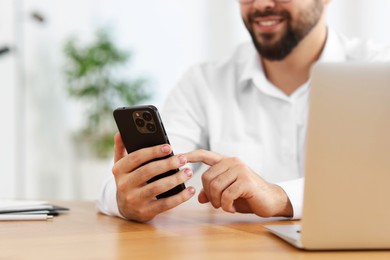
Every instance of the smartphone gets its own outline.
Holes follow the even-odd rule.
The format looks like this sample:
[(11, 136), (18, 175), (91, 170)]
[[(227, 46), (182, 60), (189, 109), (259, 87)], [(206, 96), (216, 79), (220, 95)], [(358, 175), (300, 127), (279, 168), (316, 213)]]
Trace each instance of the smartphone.
[[(128, 153), (131, 153), (142, 148), (145, 148), (163, 144), (170, 144), (157, 108), (152, 105), (144, 105), (146, 106), (122, 107), (115, 109), (113, 113), (115, 121), (122, 138), (123, 143)], [(184, 183), (183, 183), (155, 197), (158, 199), (165, 198), (176, 194), (185, 189)], [(149, 183), (174, 174), (180, 170), (178, 169), (174, 169), (159, 175), (158, 175), (147, 181)], [(164, 157), (153, 160), (165, 159), (173, 156), (173, 151), (172, 153)]]

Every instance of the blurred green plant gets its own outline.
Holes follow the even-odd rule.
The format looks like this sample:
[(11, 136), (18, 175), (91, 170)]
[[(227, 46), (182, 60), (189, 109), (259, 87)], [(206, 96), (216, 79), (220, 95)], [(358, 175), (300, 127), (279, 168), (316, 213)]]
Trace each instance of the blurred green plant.
[(96, 32), (94, 41), (84, 46), (77, 43), (77, 39), (73, 37), (66, 41), (64, 47), (64, 51), (66, 58), (65, 72), (67, 83), (66, 87), (69, 94), (72, 98), (81, 100), (86, 107), (85, 121), (85, 125), (75, 136), (77, 142), (85, 143), (94, 155), (100, 158), (105, 158), (113, 154), (114, 137), (117, 130), (116, 126), (113, 120), (112, 111), (119, 106), (131, 106), (151, 98), (151, 94), (147, 90), (147, 80), (143, 78), (129, 79), (123, 79), (120, 75), (119, 71), (127, 65), (131, 57), (129, 52), (119, 49), (114, 43), (107, 30), (108, 29), (101, 29)]

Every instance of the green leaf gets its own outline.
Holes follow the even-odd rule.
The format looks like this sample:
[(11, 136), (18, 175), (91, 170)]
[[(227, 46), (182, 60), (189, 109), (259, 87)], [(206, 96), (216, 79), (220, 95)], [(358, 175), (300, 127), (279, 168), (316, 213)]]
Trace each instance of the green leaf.
[(118, 76), (118, 70), (127, 66), (131, 57), (131, 52), (128, 50), (123, 50), (118, 48), (108, 32), (108, 29), (104, 28), (98, 30), (95, 34), (95, 39), (90, 43), (83, 46), (77, 43), (76, 37), (70, 37), (64, 44), (63, 48), (66, 61), (64, 68), (64, 73), (67, 83), (66, 89), (70, 97), (83, 101), (88, 109), (85, 118), (85, 127), (80, 130), (79, 134), (89, 145), (93, 152), (98, 156), (111, 155), (113, 147), (113, 136), (116, 131), (116, 127), (112, 119), (112, 112), (116, 107), (126, 105), (133, 105), (145, 101), (151, 97), (151, 93), (147, 91), (148, 80), (144, 78), (140, 78), (130, 79)]

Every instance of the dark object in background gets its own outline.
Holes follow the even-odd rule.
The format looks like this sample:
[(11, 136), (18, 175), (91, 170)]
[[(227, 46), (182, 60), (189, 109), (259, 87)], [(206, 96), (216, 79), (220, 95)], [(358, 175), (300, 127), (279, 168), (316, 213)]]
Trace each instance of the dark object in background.
[(31, 18), (36, 21), (43, 24), (47, 21), (46, 20), (45, 16), (40, 13), (40, 12), (35, 11), (31, 13)]
[(10, 53), (10, 48), (7, 46), (3, 46), (5, 47), (0, 47), (0, 56), (1, 56), (8, 53), (9, 51)]

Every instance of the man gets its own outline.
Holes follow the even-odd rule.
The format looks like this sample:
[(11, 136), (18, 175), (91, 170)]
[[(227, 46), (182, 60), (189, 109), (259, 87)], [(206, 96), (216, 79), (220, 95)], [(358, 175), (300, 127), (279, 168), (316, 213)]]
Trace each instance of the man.
[(376, 53), (359, 41), (348, 41), (327, 28), (325, 20), (325, 10), (329, 0), (240, 0), (241, 15), (254, 43), (242, 45), (228, 61), (216, 64), (205, 64), (194, 67), (184, 76), (168, 98), (163, 115), (163, 119), (172, 145), (179, 154), (169, 159), (155, 161), (138, 167), (151, 159), (163, 157), (171, 152), (171, 146), (165, 145), (143, 149), (127, 155), (119, 134), (115, 135), (115, 163), (111, 174), (104, 181), (101, 197), (97, 204), (99, 210), (104, 213), (142, 222), (150, 220), (160, 213), (175, 207), (188, 200), (196, 193), (194, 187), (188, 187), (180, 193), (166, 199), (156, 200), (155, 196), (191, 178), (194, 172), (189, 168), (184, 168), (176, 174), (149, 184), (145, 182), (152, 177), (172, 169), (185, 166), (187, 162), (202, 162), (210, 167), (201, 175), (203, 188), (198, 195), (199, 203), (209, 203), (228, 212), (253, 213), (261, 217), (280, 216), (299, 218), (301, 213), (303, 185), (302, 157), (305, 137), (310, 71), (313, 64), (318, 61), (322, 62), (375, 59)]

